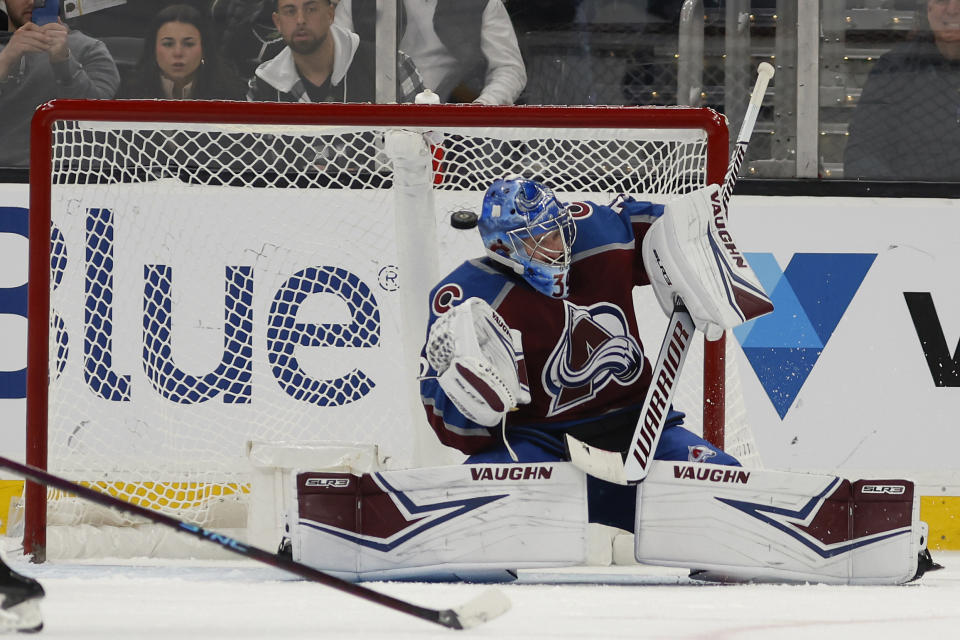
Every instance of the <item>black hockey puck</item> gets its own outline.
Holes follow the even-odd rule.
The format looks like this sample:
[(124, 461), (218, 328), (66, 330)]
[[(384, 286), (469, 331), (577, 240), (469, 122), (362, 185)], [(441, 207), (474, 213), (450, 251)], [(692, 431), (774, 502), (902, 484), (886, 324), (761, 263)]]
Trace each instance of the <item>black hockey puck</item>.
[(467, 210), (454, 211), (450, 216), (450, 222), (451, 226), (457, 229), (471, 229), (477, 226), (478, 220), (478, 216), (473, 211)]

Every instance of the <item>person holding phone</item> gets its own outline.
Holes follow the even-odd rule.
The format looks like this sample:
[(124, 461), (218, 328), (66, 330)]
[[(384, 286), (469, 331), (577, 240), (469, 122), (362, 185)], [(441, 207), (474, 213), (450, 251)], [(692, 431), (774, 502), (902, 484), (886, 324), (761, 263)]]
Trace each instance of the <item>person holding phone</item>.
[(55, 98), (113, 98), (121, 81), (116, 65), (104, 43), (76, 31), (70, 31), (59, 18), (59, 3), (54, 0), (45, 0), (44, 5), (36, 8), (34, 0), (6, 0), (8, 31), (0, 33), (0, 114), (0, 167), (25, 167), (29, 161), (29, 139), (30, 119), (37, 106)]
[(34, 0), (31, 21), (39, 26), (43, 26), (47, 24), (59, 22), (59, 9), (60, 5), (59, 0)]

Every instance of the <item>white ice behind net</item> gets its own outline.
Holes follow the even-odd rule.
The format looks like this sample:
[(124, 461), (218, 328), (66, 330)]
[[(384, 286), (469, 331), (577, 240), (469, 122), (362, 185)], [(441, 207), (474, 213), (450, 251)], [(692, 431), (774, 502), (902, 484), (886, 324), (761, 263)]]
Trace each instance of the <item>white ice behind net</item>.
[[(438, 142), (435, 212), (402, 210), (393, 194), (395, 163), (384, 153), (383, 130), (369, 127), (237, 126), (65, 122), (57, 127), (54, 154), (51, 356), (48, 439), (50, 470), (208, 526), (241, 527), (249, 468), (245, 449), (249, 441), (337, 441), (377, 443), (386, 467), (449, 463), (458, 459), (438, 452), (418, 404), (413, 370), (407, 370), (410, 344), (418, 351), (423, 338), (402, 321), (403, 294), (482, 252), (477, 233), (452, 230), (447, 221), (452, 210), (477, 209), (486, 183), (513, 173), (547, 180), (563, 199), (608, 202), (621, 192), (660, 201), (705, 184), (706, 139), (701, 131), (570, 129), (445, 129)], [(434, 216), (434, 237), (414, 238), (414, 253), (438, 251), (439, 274), (405, 273), (402, 247), (410, 215)], [(699, 430), (702, 383), (700, 346), (688, 362), (677, 406), (688, 410), (688, 425)], [(734, 375), (728, 376), (728, 447), (741, 456), (752, 445)], [(666, 319), (649, 301), (638, 316), (648, 351), (657, 349)], [(49, 513), (52, 524), (78, 524), (94, 516), (69, 501), (51, 499)]]

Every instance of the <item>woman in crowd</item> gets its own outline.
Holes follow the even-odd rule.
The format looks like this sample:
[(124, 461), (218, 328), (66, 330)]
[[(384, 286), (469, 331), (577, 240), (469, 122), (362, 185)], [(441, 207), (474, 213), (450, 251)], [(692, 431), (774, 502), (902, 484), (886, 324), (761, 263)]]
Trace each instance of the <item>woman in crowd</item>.
[(244, 100), (245, 86), (230, 66), (220, 62), (213, 33), (205, 16), (189, 5), (177, 4), (165, 8), (156, 15), (145, 37), (143, 50), (137, 66), (123, 81), (118, 98), (211, 99)]

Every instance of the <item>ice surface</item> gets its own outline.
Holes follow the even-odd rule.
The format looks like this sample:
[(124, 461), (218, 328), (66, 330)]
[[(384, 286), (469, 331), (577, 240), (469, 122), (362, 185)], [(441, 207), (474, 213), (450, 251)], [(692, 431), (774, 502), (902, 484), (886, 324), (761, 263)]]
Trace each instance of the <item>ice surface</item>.
[[(528, 640), (562, 638), (778, 639), (818, 638), (867, 639), (954, 638), (960, 626), (960, 552), (936, 552), (933, 557), (948, 568), (928, 575), (917, 584), (895, 587), (780, 586), (708, 586), (689, 581), (681, 570), (623, 567), (593, 570), (543, 571), (523, 576), (524, 583), (500, 586), (514, 606), (505, 616), (470, 631), (451, 631), (310, 582), (301, 581), (269, 567), (238, 561), (144, 561), (141, 565), (63, 562), (32, 565), (11, 551), (7, 558), (18, 569), (41, 580), (48, 593), (42, 605), (46, 627), (38, 639), (157, 639), (240, 640), (258, 638), (293, 640), (328, 638), (403, 640), (462, 637)], [(488, 586), (459, 584), (369, 583), (371, 587), (431, 608), (455, 607), (482, 593)], [(609, 584), (575, 584), (600, 578)]]

